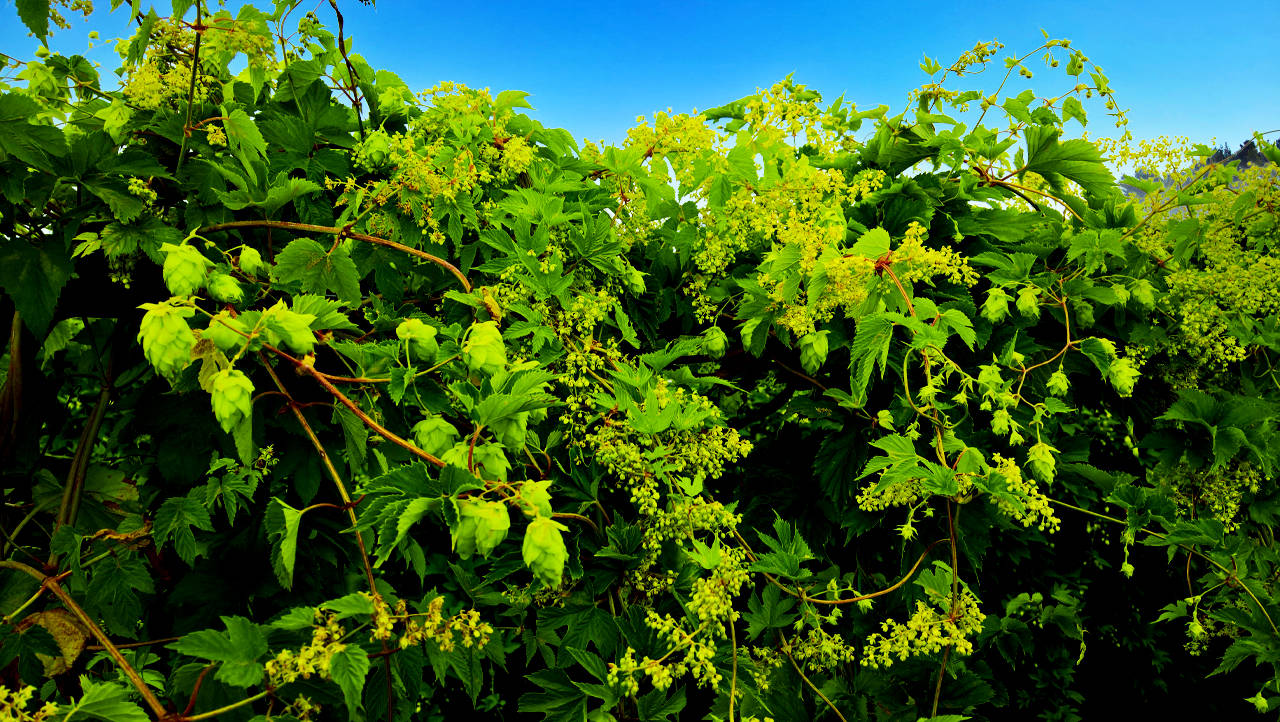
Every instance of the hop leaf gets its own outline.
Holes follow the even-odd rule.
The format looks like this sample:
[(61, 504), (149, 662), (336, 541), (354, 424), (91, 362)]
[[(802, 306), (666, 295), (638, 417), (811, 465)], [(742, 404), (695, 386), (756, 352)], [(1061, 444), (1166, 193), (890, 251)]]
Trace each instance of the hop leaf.
[(239, 258), (239, 267), (246, 275), (257, 277), (259, 272), (264, 266), (263, 260), (260, 253), (256, 249), (249, 247), (244, 247), (241, 251)]
[(486, 557), (506, 538), (510, 525), (510, 517), (504, 503), (495, 501), (477, 501), (470, 499), (458, 500), (459, 519), (458, 527), (452, 535), (454, 549), (463, 560), (468, 559), (476, 553)]
[(800, 339), (801, 363), (804, 369), (810, 374), (818, 372), (828, 353), (828, 331), (817, 331), (806, 335)]
[(400, 323), (396, 330), (397, 337), (407, 342), (414, 358), (430, 362), (434, 359), (438, 350), (438, 344), (436, 340), (437, 330), (433, 327), (416, 318), (410, 318)]
[(567, 527), (549, 518), (539, 516), (531, 522), (526, 530), (522, 548), (523, 560), (537, 578), (549, 587), (556, 587), (560, 584), (568, 554), (561, 532), (568, 531)]
[(701, 345), (701, 349), (704, 354), (713, 359), (718, 359), (723, 357), (728, 347), (728, 338), (725, 332), (718, 327), (711, 327), (702, 334)]
[(189, 364), (191, 351), (195, 344), (195, 336), (185, 320), (195, 314), (194, 308), (183, 306), (174, 306), (166, 302), (159, 304), (142, 304), (139, 308), (147, 311), (142, 320), (138, 339), (142, 344), (145, 357), (162, 376), (172, 379)]
[(1155, 290), (1151, 283), (1145, 279), (1140, 279), (1135, 281), (1130, 285), (1129, 290), (1134, 301), (1145, 308), (1153, 308), (1155, 304), (1154, 291)]
[(512, 416), (499, 419), (493, 423), (492, 429), (501, 444), (510, 450), (517, 451), (523, 448), (529, 419), (529, 412), (522, 412)]
[(162, 274), (165, 284), (172, 294), (182, 296), (191, 295), (204, 286), (208, 270), (213, 264), (207, 259), (193, 246), (163, 243), (160, 250), (166, 254), (162, 269)]
[(998, 323), (1009, 315), (1009, 304), (1011, 296), (1001, 288), (993, 288), (989, 290), (981, 312), (982, 316), (992, 323)]
[(201, 334), (202, 338), (206, 338), (212, 341), (218, 349), (225, 353), (229, 353), (241, 347), (246, 340), (242, 333), (248, 333), (248, 327), (241, 321), (232, 317), (227, 312), (222, 312), (212, 318), (208, 326)]
[(237, 281), (226, 273), (216, 272), (209, 275), (207, 282), (207, 287), (211, 297), (219, 302), (238, 304), (244, 300), (244, 290)]
[(1039, 302), (1040, 289), (1035, 286), (1026, 286), (1019, 290), (1016, 305), (1019, 312), (1024, 316), (1031, 318), (1038, 318), (1040, 313)]
[(456, 428), (441, 416), (433, 416), (416, 423), (411, 430), (415, 444), (424, 451), (435, 456), (439, 457), (446, 453), (458, 440), (459, 434)]
[(253, 384), (244, 373), (236, 369), (225, 369), (214, 374), (211, 384), (212, 388), (211, 395), (213, 413), (225, 432), (229, 433), (251, 414), (251, 404), (254, 388)]
[(469, 369), (491, 375), (505, 367), (507, 361), (505, 347), (496, 323), (492, 321), (473, 324), (462, 348)]

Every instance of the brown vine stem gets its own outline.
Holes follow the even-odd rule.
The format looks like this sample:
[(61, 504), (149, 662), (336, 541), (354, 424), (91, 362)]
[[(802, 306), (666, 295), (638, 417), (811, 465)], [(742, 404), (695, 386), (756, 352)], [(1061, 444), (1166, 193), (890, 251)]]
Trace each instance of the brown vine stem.
[(357, 75), (349, 58), (345, 42), (344, 27), (344, 18), (338, 6), (337, 0), (330, 0), (330, 4), (335, 13), (338, 26), (338, 47), (349, 75), (348, 80), (350, 84), (350, 95), (354, 108), (361, 140), (365, 140), (365, 130), (361, 113), (361, 98)]
[(180, 171), (187, 148), (189, 138), (192, 130), (191, 125), (192, 120), (195, 94), (199, 73), (200, 50), (204, 27), (202, 21), (202, 0), (196, 0), (195, 4), (196, 12), (196, 18), (194, 28), (196, 35), (194, 42), (190, 81), (188, 90), (186, 119), (183, 128), (183, 136), (175, 168), (175, 176)]
[[(380, 598), (371, 563), (363, 536), (358, 527), (358, 519), (353, 502), (340, 475), (326, 450), (307, 421), (302, 411), (291, 397), (274, 370), (260, 351), (259, 359), (268, 372), (278, 389), (289, 398), (290, 409), (313, 445), (334, 482), (347, 513), (355, 536), (371, 593), (376, 600)], [(391, 671), (389, 656), (383, 658), (388, 684), (388, 722), (394, 720), (394, 696), (390, 687)], [(387, 652), (386, 640), (380, 640), (383, 653)], [(338, 391), (322, 379), (318, 379), (334, 392)], [(342, 397), (348, 404), (352, 402)], [(192, 717), (189, 722), (198, 718)], [(313, 368), (305, 367), (314, 372)]]
[(23, 563), (7, 560), (0, 560), (0, 568), (7, 568), (24, 573), (36, 579), (62, 602), (64, 606), (76, 616), (80, 622), (99, 642), (138, 691), (156, 718), (161, 721), (167, 717), (168, 713), (157, 697), (123, 656), (118, 647), (114, 645), (106, 634), (75, 600), (71, 595), (62, 588), (57, 579)]
[(349, 410), (369, 428), (379, 435), (433, 465), (442, 468), (446, 465), (442, 460), (426, 452), (380, 425), (333, 385), (325, 376), (306, 363), (273, 346), (263, 345), (266, 349), (293, 364), (300, 374), (309, 375), (330, 393), (335, 399)]
[(202, 720), (213, 720), (224, 714), (233, 710), (250, 704), (271, 694), (271, 690), (265, 690), (250, 697), (231, 703), (220, 708), (195, 715), (187, 716), (180, 718), (182, 722), (198, 722)]
[(262, 220), (248, 220), (222, 223), (205, 226), (200, 229), (200, 233), (209, 233), (237, 228), (263, 227), (322, 233), (342, 236), (395, 249), (442, 267), (456, 277), (468, 293), (472, 290), (472, 286), (464, 274), (455, 266), (442, 258), (394, 241), (364, 234), (351, 232), (349, 228), (324, 226), (284, 221)]
[(728, 706), (727, 722), (733, 722), (735, 699), (737, 692), (738, 664), (737, 653), (738, 655), (738, 646), (736, 640), (736, 630), (732, 618), (728, 623), (731, 639), (731, 650), (732, 660), (731, 683)]

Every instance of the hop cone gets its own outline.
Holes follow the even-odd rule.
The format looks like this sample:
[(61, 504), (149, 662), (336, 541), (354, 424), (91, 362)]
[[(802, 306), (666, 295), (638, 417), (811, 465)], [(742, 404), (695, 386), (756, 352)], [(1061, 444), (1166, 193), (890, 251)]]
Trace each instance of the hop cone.
[(246, 341), (245, 337), (235, 331), (247, 333), (249, 329), (244, 323), (226, 313), (220, 313), (210, 320), (209, 326), (201, 334), (202, 338), (210, 339), (223, 353), (229, 353), (238, 348)]
[(244, 298), (244, 291), (238, 282), (228, 274), (216, 272), (209, 275), (207, 285), (210, 296), (215, 300), (226, 303), (239, 304)]
[(424, 451), (438, 457), (442, 456), (455, 444), (459, 437), (457, 429), (445, 419), (439, 416), (433, 416), (415, 424), (411, 431), (416, 445)]
[(549, 587), (556, 587), (560, 584), (568, 554), (561, 532), (569, 529), (547, 517), (538, 517), (531, 522), (526, 530), (522, 549), (524, 562), (529, 567), (536, 577)]
[(415, 318), (411, 318), (400, 323), (396, 330), (397, 337), (408, 342), (411, 352), (416, 359), (430, 361), (435, 358), (438, 347), (436, 339), (437, 329)]
[(162, 269), (163, 279), (168, 289), (175, 295), (183, 296), (193, 294), (204, 285), (208, 269), (212, 264), (194, 246), (166, 244), (161, 245), (161, 250), (167, 252)]
[(239, 267), (245, 274), (256, 277), (263, 266), (263, 260), (261, 254), (255, 249), (248, 247), (244, 247), (241, 252), (239, 258)]
[(212, 380), (211, 400), (214, 414), (224, 431), (229, 433), (251, 413), (251, 402), (254, 386), (244, 373), (235, 369), (225, 369), (215, 374)]
[(458, 528), (453, 535), (454, 548), (462, 559), (468, 559), (477, 552), (486, 557), (506, 538), (510, 525), (510, 518), (505, 505), (498, 501), (479, 502), (468, 499), (461, 499), (458, 504), (459, 520)]
[(728, 338), (724, 331), (718, 327), (712, 327), (703, 333), (701, 342), (702, 352), (711, 358), (718, 359), (723, 357), (728, 347)]
[(473, 325), (462, 350), (470, 369), (491, 375), (505, 366), (507, 361), (504, 343), (496, 323), (491, 321)]
[(145, 357), (160, 374), (171, 380), (189, 364), (191, 351), (195, 343), (194, 334), (185, 320), (196, 313), (193, 308), (172, 306), (167, 303), (157, 304), (148, 303), (139, 307), (148, 311), (142, 319), (138, 339), (142, 344)]

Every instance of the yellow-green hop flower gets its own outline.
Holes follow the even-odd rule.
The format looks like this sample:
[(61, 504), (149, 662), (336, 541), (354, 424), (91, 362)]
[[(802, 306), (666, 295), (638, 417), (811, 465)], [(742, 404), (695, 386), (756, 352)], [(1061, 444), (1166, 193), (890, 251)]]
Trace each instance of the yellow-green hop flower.
[(495, 435), (501, 444), (513, 451), (517, 451), (523, 448), (529, 419), (529, 412), (522, 412), (512, 416), (504, 418), (494, 422), (491, 427)]
[(437, 330), (433, 327), (416, 318), (410, 318), (400, 323), (396, 330), (397, 337), (407, 342), (411, 352), (414, 358), (429, 362), (434, 359), (438, 350), (438, 344), (436, 340)]
[(561, 582), (568, 553), (561, 532), (568, 531), (567, 527), (547, 517), (538, 516), (530, 523), (526, 530), (522, 548), (524, 562), (539, 580), (549, 587), (558, 587)]
[(204, 286), (208, 270), (213, 264), (193, 246), (163, 243), (160, 250), (166, 254), (162, 269), (162, 274), (165, 284), (172, 294), (182, 296), (191, 295)]
[(503, 368), (507, 362), (505, 347), (499, 329), (494, 321), (473, 324), (462, 348), (463, 354), (470, 369), (490, 375)]
[(1019, 312), (1024, 316), (1031, 318), (1036, 318), (1040, 315), (1039, 300), (1040, 289), (1035, 286), (1026, 286), (1019, 290), (1016, 305)]
[(238, 304), (244, 300), (244, 290), (235, 279), (226, 273), (214, 272), (208, 276), (207, 287), (211, 297), (219, 302)]
[[(424, 451), (438, 457), (444, 455), (458, 441), (459, 433), (453, 425), (442, 417), (438, 416), (433, 416), (416, 423), (411, 431), (415, 444)], [(462, 467), (466, 467), (465, 458)]]
[(253, 384), (244, 373), (236, 369), (225, 369), (214, 374), (211, 384), (211, 398), (214, 414), (224, 431), (229, 432), (251, 415), (251, 404), (254, 388)]
[(1060, 368), (1050, 376), (1046, 385), (1051, 394), (1058, 396), (1063, 396), (1069, 391), (1069, 381), (1067, 376)]
[(1010, 298), (1009, 294), (1002, 289), (997, 287), (989, 290), (981, 312), (982, 316), (992, 323), (998, 323), (1009, 315), (1009, 306)]
[(228, 353), (240, 348), (247, 340), (242, 333), (248, 333), (249, 329), (243, 322), (236, 318), (231, 317), (228, 313), (223, 312), (214, 316), (210, 321), (208, 326), (201, 334), (202, 338), (210, 339), (220, 351)]
[(298, 353), (307, 354), (313, 351), (315, 343), (315, 337), (310, 325), (315, 319), (315, 315), (298, 313), (288, 308), (281, 301), (264, 313), (262, 318), (268, 333), (268, 339), (274, 345), (284, 344), (290, 349)]
[(172, 379), (190, 363), (191, 351), (195, 344), (195, 336), (185, 320), (195, 314), (195, 309), (187, 306), (174, 306), (166, 302), (158, 304), (143, 304), (139, 307), (147, 311), (142, 320), (138, 339), (142, 344), (145, 357), (162, 376)]
[(548, 490), (551, 480), (537, 482), (533, 481), (526, 481), (521, 486), (517, 501), (523, 513), (529, 517), (539, 516), (548, 518), (552, 516), (551, 498)]
[(245, 246), (241, 251), (239, 258), (239, 268), (247, 275), (256, 277), (264, 265), (261, 255), (256, 249)]
[(808, 373), (816, 373), (826, 359), (828, 352), (828, 331), (817, 331), (806, 335), (800, 339), (801, 364)]
[(716, 359), (722, 358), (727, 350), (728, 346), (728, 338), (725, 332), (718, 327), (711, 327), (702, 333), (701, 345), (701, 349), (703, 353), (711, 358)]
[(465, 498), (458, 500), (459, 522), (452, 534), (453, 548), (463, 560), (468, 559), (476, 553), (486, 557), (506, 538), (510, 525), (510, 518), (505, 504), (497, 501), (477, 501)]

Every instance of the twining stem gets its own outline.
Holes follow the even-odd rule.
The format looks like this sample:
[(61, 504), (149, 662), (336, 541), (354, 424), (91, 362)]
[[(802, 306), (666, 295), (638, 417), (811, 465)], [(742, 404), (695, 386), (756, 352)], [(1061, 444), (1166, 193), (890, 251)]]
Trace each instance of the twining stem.
[(845, 718), (834, 704), (803, 672), (792, 655), (789, 650), (783, 649), (784, 653), (799, 676), (832, 711), (842, 722), (848, 722)]
[(734, 707), (737, 690), (738, 664), (738, 646), (736, 640), (736, 632), (734, 623), (731, 619), (728, 624), (731, 638), (731, 653), (732, 657), (731, 676), (731, 684), (729, 696), (728, 707), (727, 722), (733, 722)]
[(196, 87), (199, 76), (200, 51), (203, 34), (202, 11), (202, 5), (200, 0), (196, 0), (195, 4), (196, 12), (196, 18), (195, 22), (196, 34), (194, 42), (190, 81), (188, 90), (186, 118), (184, 124), (181, 145), (175, 168), (175, 175), (180, 171), (187, 149), (191, 128)]
[(229, 704), (217, 709), (182, 718), (183, 722), (197, 722), (208, 719), (216, 719), (221, 715), (238, 708), (245, 706), (265, 697), (273, 692), (270, 690), (265, 690), (250, 697)]
[(424, 451), (376, 422), (330, 382), (325, 375), (317, 371), (311, 366), (281, 350), (269, 345), (263, 345), (266, 349), (293, 364), (300, 373), (311, 376), (339, 402), (349, 410), (366, 426), (384, 438), (420, 458), (437, 467), (443, 468), (446, 464), (440, 459)]
[[(1114, 517), (1083, 508), (1051, 498), (1047, 498), (1048, 502), (1082, 513), (1115, 523), (1125, 525), (1124, 521)], [(1191, 546), (1179, 543), (1174, 545), (1203, 559), (1231, 578), (1237, 578), (1236, 572), (1230, 569)], [(1274, 634), (1280, 637), (1280, 631), (1262, 603), (1245, 584), (1238, 585), (1253, 601), (1266, 619)], [(1167, 535), (1142, 527), (1139, 531), (1161, 539), (1166, 539)]]
[(264, 220), (248, 220), (228, 222), (206, 226), (200, 229), (200, 233), (209, 233), (237, 228), (259, 227), (276, 228), (342, 236), (395, 249), (440, 266), (457, 278), (467, 292), (472, 291), (472, 286), (464, 274), (455, 266), (442, 258), (388, 239), (353, 232), (347, 227), (333, 227), (284, 221)]
[(46, 575), (42, 572), (23, 563), (7, 560), (0, 560), (0, 568), (7, 568), (24, 573), (40, 581), (42, 586), (54, 594), (63, 604), (98, 641), (137, 690), (158, 721), (165, 718), (169, 714), (161, 703), (139, 674), (128, 662), (106, 634), (75, 600), (72, 596), (61, 587), (57, 577)]

